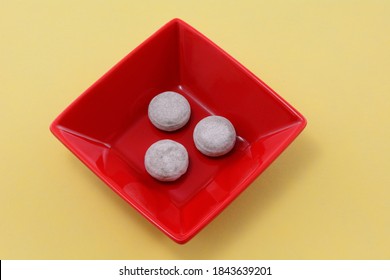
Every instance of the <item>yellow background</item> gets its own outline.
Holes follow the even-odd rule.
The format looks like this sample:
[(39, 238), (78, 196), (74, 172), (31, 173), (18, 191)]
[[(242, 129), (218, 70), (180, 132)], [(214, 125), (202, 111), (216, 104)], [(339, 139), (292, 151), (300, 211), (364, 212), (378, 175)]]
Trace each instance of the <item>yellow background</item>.
[[(142, 1), (0, 1), (0, 259), (292, 259), (390, 259), (390, 122), (390, 1)], [(307, 117), (309, 125), (296, 140), (248, 189), (208, 226), (186, 245), (179, 245), (170, 240), (115, 194), (49, 133), (49, 125), (64, 108), (119, 60), (165, 23), (176, 17), (185, 20), (220, 46), (253, 72)]]

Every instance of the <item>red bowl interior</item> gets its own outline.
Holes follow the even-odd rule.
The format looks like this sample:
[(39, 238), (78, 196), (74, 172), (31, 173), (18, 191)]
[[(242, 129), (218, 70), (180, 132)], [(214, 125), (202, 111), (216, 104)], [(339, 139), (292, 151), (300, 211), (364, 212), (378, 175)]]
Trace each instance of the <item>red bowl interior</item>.
[[(70, 105), (51, 125), (52, 132), (62, 142), (82, 161), (117, 193), (176, 242), (183, 243), (190, 239), (219, 213), (265, 169), (293, 140), (304, 128), (306, 121), (299, 113), (256, 77), (231, 57), (193, 28), (179, 19), (174, 19), (164, 26), (122, 60)], [(180, 142), (186, 147), (190, 157), (190, 167), (183, 177), (173, 183), (162, 183), (150, 177), (144, 168), (144, 154), (151, 144), (162, 139), (170, 139)], [(228, 118), (234, 125), (238, 134), (236, 147), (228, 154), (219, 158), (209, 158), (197, 151), (192, 139), (193, 130), (198, 121), (209, 115), (220, 115)], [(169, 133), (158, 130), (148, 121), (147, 108), (150, 101), (157, 94), (169, 90), (178, 91), (190, 102), (192, 113), (189, 123), (179, 131)]]

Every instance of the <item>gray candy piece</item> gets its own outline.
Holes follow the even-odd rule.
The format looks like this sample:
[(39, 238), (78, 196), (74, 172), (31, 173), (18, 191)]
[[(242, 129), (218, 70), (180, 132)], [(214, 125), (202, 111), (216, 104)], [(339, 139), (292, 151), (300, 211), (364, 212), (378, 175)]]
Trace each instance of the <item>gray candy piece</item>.
[(196, 126), (194, 130), (193, 137), (196, 146), (199, 151), (208, 156), (214, 157), (221, 156), (231, 151), (235, 144), (236, 138), (236, 133), (234, 127), (231, 122), (227, 119), (223, 117), (219, 116), (210, 116), (201, 120)]
[(185, 125), (188, 121), (190, 117), (191, 111), (190, 105), (186, 98), (179, 94), (175, 92), (171, 91), (166, 91), (155, 96), (151, 101), (148, 108), (148, 114), (149, 118), (153, 125), (162, 130), (167, 131), (174, 131), (179, 129)]
[(156, 142), (150, 146), (145, 155), (144, 161), (145, 167), (148, 173), (153, 177), (161, 181), (173, 181), (177, 179), (184, 174), (187, 170), (189, 163), (189, 159), (187, 151), (185, 147), (179, 143), (175, 141), (165, 139)]

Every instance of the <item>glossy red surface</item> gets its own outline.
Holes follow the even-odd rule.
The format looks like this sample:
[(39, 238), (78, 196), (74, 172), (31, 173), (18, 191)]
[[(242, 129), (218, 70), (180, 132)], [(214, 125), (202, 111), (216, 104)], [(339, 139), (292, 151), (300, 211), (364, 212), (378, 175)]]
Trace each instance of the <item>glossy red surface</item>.
[[(178, 243), (185, 243), (212, 220), (231, 202), (287, 147), (306, 125), (306, 119), (261, 81), (226, 53), (189, 25), (176, 18), (164, 26), (122, 60), (71, 104), (51, 125), (52, 133), (112, 189), (166, 234)], [(159, 182), (148, 175), (144, 166), (144, 154), (152, 143), (167, 138), (180, 142), (187, 148), (190, 158), (190, 164), (187, 173), (177, 181), (170, 183)], [(226, 116), (235, 126), (238, 136), (236, 145), (230, 153), (220, 158), (210, 158), (203, 155), (196, 149), (192, 139), (193, 128), (204, 117), (212, 114)], [(189, 123), (179, 131), (167, 133), (157, 129), (148, 121), (147, 110), (149, 102), (156, 94), (170, 90), (177, 91), (186, 97), (190, 103), (192, 111)]]

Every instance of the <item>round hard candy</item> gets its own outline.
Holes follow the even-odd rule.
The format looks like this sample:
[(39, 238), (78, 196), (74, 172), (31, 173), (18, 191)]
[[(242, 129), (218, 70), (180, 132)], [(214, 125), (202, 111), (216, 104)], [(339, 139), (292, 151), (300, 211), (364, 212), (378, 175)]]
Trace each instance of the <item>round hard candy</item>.
[(154, 126), (161, 130), (168, 131), (174, 131), (179, 129), (183, 127), (188, 121), (190, 117), (191, 111), (190, 105), (186, 98), (180, 94), (172, 91), (166, 91), (155, 96), (151, 101), (148, 107), (148, 115), (150, 120)]
[(187, 170), (189, 163), (189, 159), (187, 151), (185, 147), (179, 143), (172, 140), (165, 139), (156, 142), (150, 146), (145, 155), (144, 161), (145, 167), (148, 173), (153, 177), (161, 181), (173, 181), (177, 179), (184, 174)]
[(223, 117), (219, 116), (210, 116), (201, 120), (196, 126), (194, 130), (193, 137), (195, 145), (199, 151), (208, 156), (215, 157), (224, 155), (230, 151), (231, 151), (235, 144), (236, 138), (236, 133), (234, 127), (231, 122), (227, 119)]

